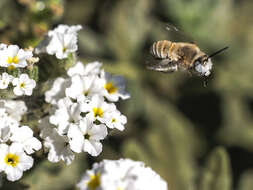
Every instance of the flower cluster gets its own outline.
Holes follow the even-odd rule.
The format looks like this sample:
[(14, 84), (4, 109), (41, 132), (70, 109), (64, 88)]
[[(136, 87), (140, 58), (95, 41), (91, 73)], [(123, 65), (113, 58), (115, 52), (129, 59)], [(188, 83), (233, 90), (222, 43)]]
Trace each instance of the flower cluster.
[[(93, 62), (85, 65), (81, 62), (76, 60), (75, 52), (77, 51), (77, 33), (82, 27), (78, 25), (76, 26), (59, 25), (58, 27), (48, 33), (46, 40), (43, 40), (35, 50), (35, 53), (46, 53), (51, 55), (55, 55), (57, 59), (64, 59), (58, 64), (65, 64), (64, 69), (68, 62), (72, 65), (67, 71), (65, 76), (56, 78), (45, 93), (45, 100), (44, 104), (51, 104), (49, 112), (43, 112), (44, 117), (38, 121), (39, 135), (43, 141), (44, 149), (48, 151), (48, 160), (52, 162), (64, 161), (66, 164), (70, 164), (74, 159), (76, 153), (86, 152), (92, 156), (98, 156), (102, 151), (102, 145), (101, 141), (106, 138), (110, 131), (114, 129), (123, 131), (127, 122), (127, 118), (117, 109), (116, 102), (130, 98), (130, 94), (125, 91), (125, 80), (120, 76), (113, 76), (106, 72), (101, 68), (102, 64), (98, 62)], [(27, 107), (23, 101), (5, 100), (0, 100), (0, 172), (4, 172), (7, 176), (7, 180), (14, 181), (20, 179), (25, 171), (32, 167), (34, 161), (31, 154), (41, 149), (42, 143), (34, 136), (31, 128), (26, 125), (22, 125), (22, 117), (27, 111)], [(145, 168), (141, 162), (135, 162), (128, 160), (120, 160), (116, 162), (107, 161), (94, 165), (95, 170), (90, 172), (89, 176), (86, 174), (83, 180), (88, 181), (82, 185), (78, 184), (82, 188), (96, 189), (99, 186), (109, 189), (114, 186), (118, 190), (129, 188), (133, 189), (137, 189), (143, 185), (145, 179), (137, 175), (139, 171), (144, 174), (148, 180), (152, 180), (158, 189), (164, 189), (166, 184), (156, 184), (161, 178), (150, 169)], [(38, 62), (38, 58), (33, 57), (33, 50), (25, 50), (21, 49), (16, 45), (10, 45), (0, 44), (0, 65), (1, 69), (0, 80), (0, 89), (9, 89), (13, 86), (13, 91), (16, 96), (26, 95), (31, 96), (36, 84), (34, 80), (29, 78), (28, 71), (31, 76), (33, 76), (34, 63)], [(39, 87), (43, 87), (44, 83), (40, 83)], [(33, 113), (32, 106), (29, 112)], [(112, 174), (107, 172), (112, 169)]]
[[(6, 44), (0, 44), (0, 67), (7, 68), (8, 71), (27, 67), (28, 65), (29, 60), (33, 59), (33, 54), (31, 50), (25, 50), (21, 49), (16, 45), (11, 45), (7, 46)], [(36, 84), (34, 80), (29, 78), (29, 76), (25, 73), (20, 73), (16, 76), (11, 75), (7, 72), (3, 72), (0, 76), (0, 89), (7, 89), (11, 83), (13, 87), (14, 85), (13, 93), (18, 96), (25, 95), (31, 96), (34, 88), (35, 88)]]
[(104, 190), (155, 190), (153, 189), (162, 190), (167, 190), (167, 183), (156, 173), (150, 168), (144, 166), (146, 165), (142, 162), (133, 161), (129, 159), (122, 159), (118, 160), (103, 160), (102, 162), (93, 164), (92, 170), (87, 170), (83, 176), (81, 180), (77, 185), (81, 190), (93, 190), (97, 189)]
[(30, 169), (33, 165), (33, 159), (30, 155), (41, 148), (41, 142), (37, 138), (33, 137), (33, 131), (29, 127), (24, 125), (20, 127), (20, 122), (22, 115), (26, 113), (27, 109), (24, 102), (22, 101), (4, 100), (0, 100), (0, 171), (6, 173), (8, 180), (13, 181), (20, 179), (22, 177), (23, 171)]
[(69, 69), (67, 73), (69, 77), (67, 78), (57, 78), (54, 82), (50, 90), (45, 93), (45, 101), (53, 105), (52, 106), (51, 116), (41, 119), (39, 127), (41, 130), (40, 136), (44, 139), (44, 146), (49, 149), (48, 159), (52, 162), (64, 161), (68, 164), (70, 164), (74, 158), (74, 153), (88, 152), (91, 156), (98, 156), (102, 150), (102, 145), (100, 141), (104, 139), (108, 133), (108, 129), (114, 129), (123, 130), (127, 120), (125, 116), (121, 114), (114, 103), (120, 99), (126, 99), (131, 96), (125, 92), (125, 83), (122, 77), (118, 76), (112, 76), (101, 69), (101, 63), (97, 62), (90, 63), (84, 66), (82, 62), (77, 62), (74, 66)]

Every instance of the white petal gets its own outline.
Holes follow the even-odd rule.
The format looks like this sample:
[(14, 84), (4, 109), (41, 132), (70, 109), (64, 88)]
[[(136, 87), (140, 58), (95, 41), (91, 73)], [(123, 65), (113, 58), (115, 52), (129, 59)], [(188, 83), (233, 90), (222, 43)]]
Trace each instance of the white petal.
[(25, 142), (24, 147), (24, 149), (27, 154), (31, 154), (35, 152), (36, 151), (40, 150), (42, 146), (41, 142), (37, 139), (37, 138), (33, 137), (29, 139)]
[(87, 152), (92, 156), (98, 156), (102, 151), (102, 144), (98, 141), (93, 141), (91, 140), (89, 141), (85, 139), (84, 147), (84, 151)]
[(90, 139), (95, 140), (99, 140), (104, 139), (107, 135), (107, 129), (105, 125), (101, 124), (102, 125), (93, 125), (93, 126), (89, 132), (90, 136), (91, 135)]
[(76, 125), (71, 125), (68, 131), (68, 134), (67, 135), (70, 140), (69, 142), (71, 150), (75, 151), (74, 152), (78, 153), (82, 152), (83, 145), (84, 141), (84, 139), (83, 135), (79, 129)]
[(18, 180), (22, 177), (23, 173), (23, 171), (13, 167), (9, 166), (8, 166), (5, 171), (6, 175), (7, 175), (7, 179), (10, 181), (14, 181)]

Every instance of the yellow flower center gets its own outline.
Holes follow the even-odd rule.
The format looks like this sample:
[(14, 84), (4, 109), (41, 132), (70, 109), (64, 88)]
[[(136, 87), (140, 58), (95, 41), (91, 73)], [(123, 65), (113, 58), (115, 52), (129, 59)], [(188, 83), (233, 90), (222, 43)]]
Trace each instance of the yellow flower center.
[(124, 190), (122, 188), (118, 187), (117, 190)]
[(65, 52), (66, 52), (67, 48), (65, 47), (63, 47), (62, 51)]
[(109, 83), (106, 83), (104, 87), (108, 92), (110, 94), (115, 93), (117, 91), (117, 87), (114, 86), (112, 82), (107, 82)]
[(9, 153), (5, 156), (4, 161), (6, 164), (11, 166), (14, 167), (18, 164), (19, 160), (19, 156), (15, 154), (13, 154)]
[(20, 86), (20, 88), (24, 88), (25, 87), (25, 83), (21, 83)]
[(98, 117), (96, 116), (102, 117), (103, 115), (103, 110), (100, 108), (96, 108), (94, 107), (93, 109), (94, 117)]
[(13, 56), (15, 57), (8, 57), (7, 62), (9, 64), (13, 63), (16, 64), (20, 61), (19, 60), (17, 56)]
[(98, 187), (100, 186), (100, 173), (95, 174), (97, 175), (91, 175), (90, 177), (90, 181), (87, 182), (88, 189), (90, 190), (94, 190)]
[(116, 122), (116, 119), (114, 118), (113, 117), (112, 122)]

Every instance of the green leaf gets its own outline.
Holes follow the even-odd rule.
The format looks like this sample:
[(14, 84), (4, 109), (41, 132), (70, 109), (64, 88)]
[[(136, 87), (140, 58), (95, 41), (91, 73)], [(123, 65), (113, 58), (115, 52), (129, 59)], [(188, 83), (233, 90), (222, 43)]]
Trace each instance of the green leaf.
[(217, 147), (209, 156), (204, 170), (202, 176), (199, 190), (230, 190), (231, 188), (231, 181), (232, 183), (231, 174), (231, 170), (229, 157), (226, 151), (223, 147)]

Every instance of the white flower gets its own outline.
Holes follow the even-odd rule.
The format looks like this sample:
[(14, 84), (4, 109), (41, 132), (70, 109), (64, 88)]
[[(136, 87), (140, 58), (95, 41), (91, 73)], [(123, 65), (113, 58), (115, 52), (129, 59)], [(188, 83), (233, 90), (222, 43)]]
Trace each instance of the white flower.
[(102, 124), (98, 125), (94, 124), (92, 119), (88, 117), (81, 119), (77, 125), (72, 124), (70, 127), (67, 135), (70, 140), (69, 142), (70, 146), (71, 149), (75, 152), (79, 153), (82, 151), (87, 152), (91, 155), (94, 156), (98, 156), (102, 151), (102, 144), (99, 142), (107, 136), (107, 131), (106, 126)]
[(153, 189), (161, 190), (167, 190), (167, 183), (157, 174), (150, 168), (145, 166), (144, 162), (139, 162), (133, 161), (129, 159), (122, 159), (118, 160), (103, 160), (102, 162), (93, 164), (92, 169), (87, 171), (83, 176), (81, 180), (77, 185), (81, 190), (99, 189), (100, 190), (155, 190)]
[(104, 96), (110, 101), (116, 102), (117, 101), (121, 98), (124, 100), (130, 98), (130, 94), (125, 91), (125, 81), (123, 77), (119, 76), (112, 76), (108, 73), (104, 72), (102, 72), (102, 76), (101, 76), (104, 80), (103, 86), (104, 86), (105, 91)]
[(33, 91), (33, 87), (34, 89), (36, 85), (36, 83), (32, 78), (31, 80), (27, 74), (21, 74), (19, 78), (17, 78), (13, 79), (12, 84), (15, 86), (14, 91), (13, 89), (15, 95), (20, 96), (25, 94), (26, 95), (31, 96)]
[(73, 53), (73, 52), (77, 51), (78, 47), (77, 46), (77, 31), (79, 31), (82, 27), (79, 25), (70, 27), (66, 25), (59, 25), (57, 28), (52, 31), (49, 31), (48, 36), (51, 38), (49, 43), (47, 47), (46, 46), (47, 53), (52, 55), (55, 54), (58, 59), (62, 59), (67, 58), (69, 53)]
[(9, 73), (4, 72), (0, 77), (0, 89), (6, 89), (11, 81), (13, 80), (13, 76), (8, 74)]
[(195, 70), (202, 76), (209, 76), (211, 73), (212, 67), (212, 63), (210, 57), (207, 62), (206, 61), (205, 65), (200, 64), (200, 63), (195, 66)]
[(5, 108), (6, 112), (9, 116), (10, 117), (16, 120), (16, 121), (20, 121), (23, 115), (27, 112), (27, 108), (24, 101), (10, 100), (0, 100), (0, 106), (1, 108)]
[(49, 161), (55, 163), (61, 161), (59, 160), (63, 160), (68, 166), (74, 159), (74, 154), (70, 149), (68, 137), (64, 135), (60, 135), (56, 130), (52, 130), (52, 132), (49, 136), (45, 138), (44, 146), (49, 149), (48, 158)]
[(54, 105), (56, 105), (59, 99), (66, 97), (65, 96), (65, 89), (70, 86), (70, 79), (65, 79), (61, 77), (57, 77), (59, 78), (56, 78), (52, 85), (51, 89), (45, 92), (45, 101)]
[(66, 96), (70, 97), (74, 99), (78, 99), (80, 100), (81, 98), (85, 100), (86, 97), (90, 98), (96, 94), (102, 94), (103, 92), (103, 87), (101, 81), (101, 80), (98, 76), (94, 75), (86, 76), (74, 75), (71, 79), (72, 84), (71, 85), (69, 88), (66, 88)]
[(91, 101), (86, 104), (82, 104), (81, 107), (82, 111), (84, 112), (88, 111), (89, 113), (86, 115), (94, 120), (96, 120), (96, 119), (102, 123), (106, 123), (111, 121), (112, 119), (112, 114), (116, 109), (116, 108), (115, 104), (111, 103), (108, 103), (104, 101), (103, 97), (101, 97), (98, 95), (94, 95), (91, 99)]
[(22, 49), (18, 49), (20, 48), (16, 45), (9, 45), (8, 47), (3, 49), (1, 53), (0, 64), (0, 66), (5, 67), (15, 67), (13, 68), (19, 67), (23, 68), (27, 66), (27, 62), (26, 60), (32, 57), (32, 51), (25, 51)]
[(94, 62), (89, 63), (85, 65), (81, 62), (79, 60), (76, 64), (68, 69), (67, 74), (71, 77), (77, 74), (84, 76), (91, 75), (99, 75), (100, 73), (100, 69), (102, 65), (102, 63), (96, 61)]
[(16, 127), (16, 129), (13, 129), (12, 132), (13, 134), (10, 139), (12, 140), (10, 141), (20, 144), (22, 148), (23, 146), (24, 151), (28, 154), (31, 154), (40, 149), (41, 149), (41, 143), (37, 138), (33, 137), (33, 131), (27, 126), (22, 126), (20, 127)]
[(69, 125), (70, 123), (74, 123), (80, 120), (81, 117), (80, 114), (81, 113), (80, 106), (78, 103), (74, 103), (67, 97), (64, 98), (59, 100), (57, 106), (58, 104), (58, 109), (56, 110), (54, 115), (50, 116), (50, 123), (55, 125), (58, 126), (58, 130), (60, 134), (64, 134), (68, 131)]
[(11, 181), (15, 181), (21, 178), (23, 174), (23, 171), (25, 171), (29, 169), (33, 166), (33, 158), (29, 156), (26, 155), (23, 150), (19, 145), (14, 143), (10, 146), (9, 146), (5, 144), (0, 144), (0, 171), (4, 171), (7, 175), (7, 179)]
[(123, 115), (117, 110), (115, 110), (111, 115), (111, 120), (108, 120), (107, 124), (106, 122), (107, 127), (111, 128), (111, 129), (115, 128), (121, 131), (123, 131), (125, 127), (124, 126), (127, 122), (127, 118)]

